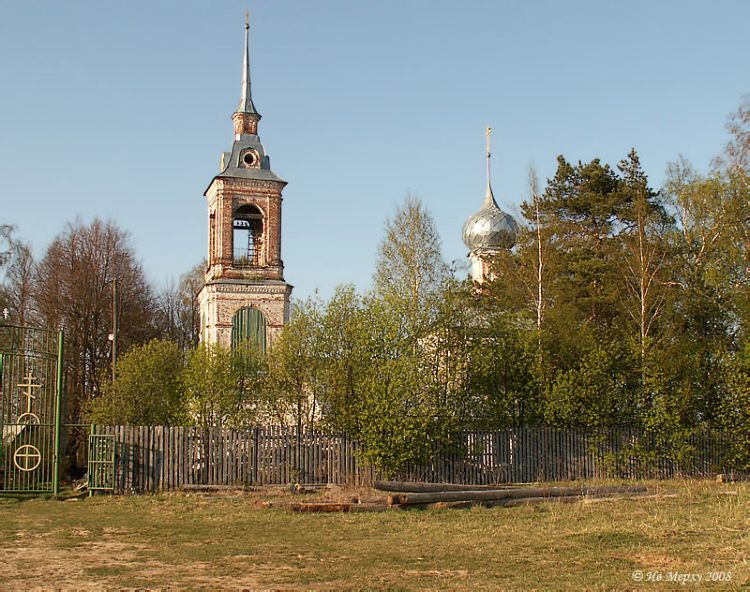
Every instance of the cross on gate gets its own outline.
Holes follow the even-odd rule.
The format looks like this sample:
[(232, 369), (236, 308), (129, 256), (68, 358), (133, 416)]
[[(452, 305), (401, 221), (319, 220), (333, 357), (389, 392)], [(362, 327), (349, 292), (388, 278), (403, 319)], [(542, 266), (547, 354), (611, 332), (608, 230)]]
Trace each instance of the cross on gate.
[(27, 444), (19, 447), (15, 452), (13, 458), (14, 464), (20, 471), (29, 472), (35, 470), (41, 462), (41, 454), (38, 448), (32, 445)]
[(35, 378), (31, 372), (28, 372), (25, 378), (25, 382), (18, 383), (17, 386), (26, 390), (22, 390), (22, 394), (26, 396), (27, 400), (26, 412), (18, 417), (18, 423), (22, 423), (20, 419), (27, 417), (36, 420), (36, 424), (40, 423), (39, 417), (35, 414), (31, 412), (32, 406), (32, 401), (37, 397), (33, 394), (32, 389), (41, 388), (42, 385), (34, 382)]

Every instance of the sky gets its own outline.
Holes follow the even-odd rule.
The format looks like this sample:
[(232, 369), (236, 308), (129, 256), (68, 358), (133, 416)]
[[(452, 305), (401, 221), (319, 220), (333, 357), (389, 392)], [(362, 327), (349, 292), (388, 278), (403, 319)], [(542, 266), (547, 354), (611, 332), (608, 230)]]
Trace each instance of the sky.
[(282, 244), (285, 276), (299, 299), (317, 292), (325, 298), (342, 282), (368, 289), (385, 221), (409, 192), (420, 197), (435, 219), (446, 260), (465, 263), (467, 252), (461, 240), (462, 222), (479, 208), (484, 196), (484, 128), (493, 127), (493, 189), (500, 206), (514, 215), (527, 195), (527, 169), (533, 163), (543, 183), (554, 174), (558, 154), (573, 162), (597, 158), (614, 165), (635, 147), (654, 188), (661, 186), (667, 164), (682, 155), (703, 171), (727, 143), (726, 120), (750, 89), (750, 1), (484, 1), (450, 2), (441, 0), (305, 1), (300, 0), (71, 2), (0, 0), (0, 223), (15, 224), (38, 258), (68, 221), (110, 218), (130, 233), (134, 250), (152, 284), (163, 288), (204, 258), (207, 250), (205, 189), (218, 170), (220, 154), (233, 143), (231, 117), (240, 95), (245, 8), (251, 10), (251, 62), (254, 103), (263, 117), (258, 131), (275, 172), (290, 184), (284, 189)]

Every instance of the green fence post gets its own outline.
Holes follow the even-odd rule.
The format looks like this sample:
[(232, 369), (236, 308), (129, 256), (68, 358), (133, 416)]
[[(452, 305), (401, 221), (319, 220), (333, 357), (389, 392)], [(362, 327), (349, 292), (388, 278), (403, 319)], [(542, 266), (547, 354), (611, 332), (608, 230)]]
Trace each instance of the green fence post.
[[(4, 410), (2, 405), (0, 405), (0, 464), (3, 460), (3, 440), (2, 436), (3, 432)], [(4, 389), (3, 388), (3, 355), (4, 354), (0, 353), (0, 390)]]
[(56, 390), (54, 440), (53, 471), (53, 496), (59, 495), (60, 451), (61, 427), (61, 416), (64, 381), (63, 359), (64, 353), (64, 330), (60, 329), (58, 335), (57, 383)]
[(87, 462), (88, 484), (87, 488), (89, 497), (93, 497), (93, 490), (92, 486), (98, 486), (97, 479), (98, 465), (95, 465), (92, 461), (92, 453), (96, 459), (98, 459), (96, 437), (95, 439), (96, 431), (96, 425), (92, 423), (90, 430), (88, 441)]

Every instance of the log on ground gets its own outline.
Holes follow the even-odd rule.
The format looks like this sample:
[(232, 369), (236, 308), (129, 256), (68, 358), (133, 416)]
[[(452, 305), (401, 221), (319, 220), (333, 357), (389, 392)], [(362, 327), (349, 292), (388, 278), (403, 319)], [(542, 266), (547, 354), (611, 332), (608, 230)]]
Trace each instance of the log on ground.
[(419, 493), (397, 494), (389, 495), (387, 499), (388, 505), (425, 504), (440, 502), (447, 502), (473, 500), (477, 501), (511, 499), (540, 497), (545, 498), (571, 496), (580, 497), (607, 494), (625, 494), (646, 491), (646, 486), (639, 485), (635, 486), (575, 487), (522, 488), (499, 490), (483, 490)]
[(444, 483), (414, 482), (390, 481), (376, 481), (373, 487), (378, 490), (383, 491), (401, 493), (425, 493), (436, 492), (459, 491), (475, 491), (515, 489), (524, 485), (517, 484), (477, 485), (471, 485)]
[(483, 507), (512, 507), (526, 505), (533, 505), (541, 503), (570, 503), (589, 500), (601, 500), (621, 496), (636, 496), (640, 497), (647, 493), (644, 487), (643, 491), (624, 492), (592, 493), (582, 496), (576, 495), (549, 497), (509, 498), (511, 499), (478, 501), (474, 503)]
[(471, 500), (463, 500), (465, 501), (442, 502), (438, 502), (423, 504), (414, 504), (396, 505), (392, 508), (403, 510), (433, 510), (456, 509), (468, 509), (479, 503)]
[(582, 497), (575, 495), (570, 496), (544, 497), (515, 498), (496, 500), (492, 500), (476, 501), (475, 504), (484, 507), (511, 507), (529, 505), (534, 505), (542, 503), (572, 503), (581, 501)]
[(187, 492), (213, 493), (218, 492), (241, 492), (248, 491), (248, 487), (240, 485), (233, 486), (231, 485), (215, 485), (193, 484), (183, 484), (180, 488), (180, 490)]
[(319, 503), (306, 503), (303, 502), (299, 503), (293, 503), (289, 506), (291, 510), (298, 512), (333, 512), (337, 513), (342, 512), (349, 512), (350, 510), (351, 503), (317, 502)]
[(289, 506), (292, 511), (307, 513), (314, 512), (337, 513), (357, 513), (386, 511), (387, 507), (385, 503), (365, 503), (361, 504), (357, 503), (339, 502), (300, 502), (293, 503)]

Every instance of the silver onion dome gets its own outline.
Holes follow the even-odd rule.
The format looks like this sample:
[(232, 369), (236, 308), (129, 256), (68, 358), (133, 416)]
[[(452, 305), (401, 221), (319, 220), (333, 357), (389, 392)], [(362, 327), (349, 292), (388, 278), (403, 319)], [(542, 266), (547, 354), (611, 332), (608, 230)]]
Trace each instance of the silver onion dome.
[(485, 202), (480, 210), (468, 218), (463, 227), (462, 235), (463, 241), (471, 251), (485, 249), (511, 249), (515, 244), (519, 231), (519, 227), (512, 216), (504, 212), (499, 208), (490, 193), (490, 203)]
[(486, 140), (486, 192), (484, 201), (480, 210), (467, 219), (463, 227), (462, 235), (463, 241), (471, 251), (486, 249), (509, 249), (513, 247), (517, 239), (519, 228), (513, 217), (501, 210), (495, 200), (492, 190), (490, 176), (490, 137), (492, 133), (492, 129), (488, 127), (485, 132)]

